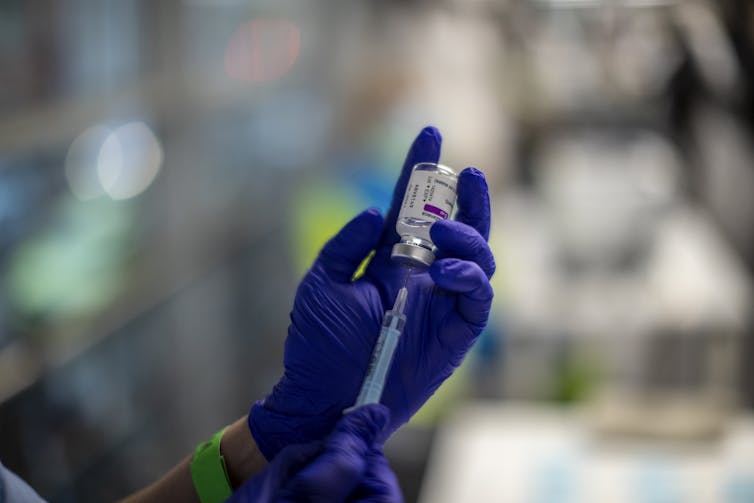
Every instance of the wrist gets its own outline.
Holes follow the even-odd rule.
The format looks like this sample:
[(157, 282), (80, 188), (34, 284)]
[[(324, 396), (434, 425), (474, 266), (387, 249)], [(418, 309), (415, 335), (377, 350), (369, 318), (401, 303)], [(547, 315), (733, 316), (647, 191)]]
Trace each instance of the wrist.
[(250, 432), (247, 426), (248, 417), (243, 417), (227, 427), (221, 440), (220, 449), (225, 461), (229, 481), (233, 489), (237, 488), (250, 478), (262, 471), (267, 463)]

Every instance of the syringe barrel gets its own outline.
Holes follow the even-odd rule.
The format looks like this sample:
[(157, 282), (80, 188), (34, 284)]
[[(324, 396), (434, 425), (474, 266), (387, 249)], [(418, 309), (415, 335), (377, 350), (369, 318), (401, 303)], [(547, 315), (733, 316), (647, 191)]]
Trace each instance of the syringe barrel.
[(384, 317), (380, 334), (376, 343), (362, 387), (354, 407), (374, 403), (379, 403), (384, 387), (388, 371), (392, 362), (393, 356), (406, 319), (405, 315), (396, 315), (391, 311), (387, 311)]

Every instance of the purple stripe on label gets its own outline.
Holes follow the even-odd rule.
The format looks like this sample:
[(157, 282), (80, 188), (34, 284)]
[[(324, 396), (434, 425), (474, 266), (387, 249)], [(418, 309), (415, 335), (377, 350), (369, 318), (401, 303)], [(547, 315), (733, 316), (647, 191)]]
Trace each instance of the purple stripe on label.
[(426, 211), (430, 213), (432, 213), (444, 219), (448, 217), (447, 213), (441, 209), (434, 206), (433, 205), (425, 204), (424, 207), (424, 211)]

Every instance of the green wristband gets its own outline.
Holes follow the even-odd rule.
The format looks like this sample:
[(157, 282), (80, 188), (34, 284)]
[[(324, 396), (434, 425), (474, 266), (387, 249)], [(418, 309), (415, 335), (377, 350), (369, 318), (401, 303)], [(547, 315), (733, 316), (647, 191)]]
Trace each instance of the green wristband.
[(231, 496), (232, 490), (224, 461), (220, 449), (220, 442), (225, 429), (215, 433), (211, 440), (199, 444), (196, 448), (190, 466), (193, 483), (201, 503), (222, 503)]

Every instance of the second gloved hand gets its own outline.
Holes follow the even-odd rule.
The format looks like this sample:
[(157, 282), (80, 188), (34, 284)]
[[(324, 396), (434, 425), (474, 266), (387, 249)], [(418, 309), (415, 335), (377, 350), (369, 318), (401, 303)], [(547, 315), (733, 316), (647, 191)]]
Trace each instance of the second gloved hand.
[(389, 416), (387, 409), (383, 406), (375, 404), (361, 408), (342, 418), (326, 441), (285, 447), (272, 461), (263, 472), (243, 484), (229, 499), (229, 503), (276, 503), (298, 501), (333, 503), (343, 502), (386, 503), (402, 503), (402, 498), (395, 475), (389, 467), (382, 453), (374, 444), (378, 435), (387, 424)]
[[(283, 376), (268, 397), (254, 405), (249, 414), (250, 430), (261, 452), (269, 461), (286, 445), (305, 443), (322, 438), (332, 429), (344, 410), (354, 404), (379, 332), (383, 313), (392, 306), (406, 270), (390, 260), (391, 247), (398, 241), (395, 225), (412, 167), (419, 162), (438, 162), (440, 151), (440, 134), (435, 128), (425, 128), (412, 145), (396, 187), (391, 207), (385, 219), (375, 210), (368, 210), (358, 215), (327, 243), (298, 288), (285, 347)], [(390, 433), (406, 422), (462, 361), (468, 350), (486, 325), (493, 295), (489, 280), (496, 267), (487, 242), (490, 226), (489, 196), (484, 175), (476, 169), (467, 168), (458, 177), (458, 211), (455, 221), (439, 221), (432, 226), (430, 234), (438, 250), (438, 258), (428, 270), (414, 273), (408, 283), (407, 321), (396, 351), (381, 401), (391, 410)], [(359, 265), (372, 249), (376, 252), (364, 276), (356, 281), (351, 280)]]

